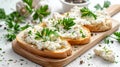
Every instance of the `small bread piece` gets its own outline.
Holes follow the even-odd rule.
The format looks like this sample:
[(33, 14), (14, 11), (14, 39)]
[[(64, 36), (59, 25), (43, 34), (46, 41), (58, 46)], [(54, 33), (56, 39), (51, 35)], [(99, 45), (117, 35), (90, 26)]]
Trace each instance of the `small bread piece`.
[[(109, 14), (105, 9), (103, 10), (98, 10), (94, 11), (94, 14), (97, 16), (95, 20), (93, 17), (87, 17), (89, 16), (82, 17), (82, 12), (80, 12), (81, 9), (85, 9), (77, 6), (74, 7), (68, 12), (63, 14), (65, 15), (63, 16), (72, 17), (76, 19), (75, 22), (78, 24), (84, 25), (86, 27), (92, 32), (103, 32), (111, 29), (112, 27), (112, 23), (111, 18)], [(91, 12), (93, 12), (92, 10)]]
[(111, 19), (106, 19), (105, 22), (98, 23), (94, 24), (84, 25), (86, 27), (92, 32), (103, 32), (111, 29), (112, 27), (112, 23)]
[(87, 31), (86, 35), (87, 34), (85, 38), (81, 38), (81, 37), (77, 39), (74, 39), (63, 37), (62, 38), (66, 39), (70, 44), (75, 45), (82, 45), (86, 44), (90, 42), (91, 34), (90, 30), (87, 28), (83, 26), (81, 27), (85, 28), (83, 29)]
[(37, 46), (27, 43), (22, 39), (22, 34), (23, 36), (24, 31), (23, 31), (19, 33), (16, 38), (18, 45), (24, 49), (36, 55), (45, 57), (54, 58), (66, 58), (66, 57), (71, 55), (72, 53), (71, 45), (67, 42), (68, 44), (67, 43), (66, 48), (59, 49), (54, 51), (46, 50), (47, 49), (41, 50), (37, 49)]

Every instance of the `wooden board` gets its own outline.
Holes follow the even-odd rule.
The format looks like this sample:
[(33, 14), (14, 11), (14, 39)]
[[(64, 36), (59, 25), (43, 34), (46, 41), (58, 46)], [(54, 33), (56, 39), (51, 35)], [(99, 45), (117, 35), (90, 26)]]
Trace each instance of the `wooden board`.
[(16, 41), (17, 40), (13, 41), (13, 45), (12, 46), (14, 51), (20, 55), (28, 59), (29, 60), (30, 60), (36, 63), (46, 67), (62, 67), (66, 65), (72, 61), (76, 58), (78, 57), (87, 51), (94, 46), (99, 42), (105, 37), (111, 34), (118, 29), (120, 24), (119, 23), (118, 21), (114, 20), (112, 20), (112, 24), (113, 26), (111, 30), (105, 32), (97, 33), (93, 33), (97, 35), (92, 36), (91, 39), (90, 43), (89, 43), (85, 45), (80, 45), (82, 46), (78, 45), (72, 46), (72, 51), (73, 51), (71, 56), (66, 57), (68, 58), (60, 59), (54, 59), (46, 58), (39, 56), (33, 54), (29, 52), (18, 46)]
[[(114, 20), (112, 20), (112, 26), (113, 26), (111, 30), (105, 32), (97, 33), (93, 33), (97, 35), (94, 36), (93, 35), (89, 44), (83, 45), (79, 46), (81, 45), (76, 45), (72, 46), (72, 51), (73, 51), (71, 56), (68, 57), (63, 59), (54, 59), (46, 58), (39, 56), (33, 54), (29, 52), (18, 46), (18, 44), (15, 39), (12, 43), (12, 47), (15, 52), (24, 57), (27, 58), (27, 59), (32, 61), (36, 63), (45, 67), (62, 67), (66, 65), (72, 61), (76, 58), (81, 55), (94, 46), (99, 42), (105, 37), (111, 34), (118, 29), (120, 24), (119, 23), (118, 21)], [(110, 6), (107, 10), (110, 15), (111, 16), (112, 16), (119, 12), (120, 10), (120, 4), (118, 4)]]
[(120, 4), (116, 4), (114, 5), (113, 5), (108, 8), (107, 7), (107, 11), (111, 17), (112, 16), (113, 16), (119, 12), (120, 12)]

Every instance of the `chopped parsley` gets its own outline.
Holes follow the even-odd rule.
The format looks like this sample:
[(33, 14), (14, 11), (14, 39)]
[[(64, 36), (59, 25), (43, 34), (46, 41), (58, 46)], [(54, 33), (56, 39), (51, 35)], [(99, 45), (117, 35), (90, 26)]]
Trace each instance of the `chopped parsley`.
[(48, 10), (48, 5), (43, 5), (45, 6), (42, 6), (38, 9), (36, 10), (34, 16), (33, 14), (33, 18), (34, 20), (39, 19), (41, 22), (42, 20), (42, 19), (50, 14), (50, 12)]
[(35, 39), (39, 39), (43, 37), (42, 36), (41, 33), (37, 31), (35, 35)]
[(8, 61), (13, 61), (13, 59), (9, 59)]
[(20, 30), (24, 30), (28, 28), (29, 27), (31, 26), (29, 24), (25, 24), (27, 25), (21, 27)]
[(105, 52), (105, 54), (109, 53), (110, 51), (108, 48), (104, 47), (103, 48)]
[[(30, 26), (29, 24), (24, 25), (26, 26), (22, 26), (18, 23), (21, 22), (25, 22), (26, 20), (25, 21), (26, 17), (21, 15), (18, 11), (15, 11), (7, 15), (6, 14), (3, 8), (0, 8), (0, 20), (3, 20), (7, 22), (5, 23), (7, 27), (4, 28), (6, 29), (8, 33), (6, 35), (7, 40), (10, 41), (14, 40), (16, 37), (16, 33), (17, 35), (20, 31), (24, 30)], [(41, 6), (39, 9), (35, 9), (32, 4), (33, 4), (33, 0), (21, 0), (27, 5), (25, 7), (27, 11), (31, 14), (35, 13), (33, 16), (33, 18), (34, 20), (39, 19), (41, 22), (42, 20), (42, 19), (50, 14), (50, 12), (48, 10), (48, 5)]]
[(106, 36), (105, 40), (104, 38), (104, 43), (107, 44), (111, 43), (110, 42), (110, 41), (108, 37), (110, 36)]
[(71, 27), (75, 25), (75, 24), (74, 20), (73, 22), (74, 18), (63, 18), (63, 19), (58, 21), (58, 25), (59, 24), (63, 25), (65, 30), (67, 30), (71, 29)]
[(15, 23), (21, 22), (25, 22), (23, 21), (25, 17), (20, 15), (19, 12), (15, 11), (6, 16), (5, 21), (8, 22), (17, 22)]
[(82, 34), (82, 38), (85, 38), (87, 36), (82, 32), (84, 31), (80, 30), (80, 34)]
[(1, 51), (3, 49), (1, 48), (0, 48)]
[(116, 32), (113, 34), (117, 37), (115, 38), (120, 44), (120, 32)]
[(102, 6), (99, 4), (98, 4), (93, 7), (97, 10), (103, 10), (104, 8), (108, 8), (110, 6), (111, 2), (107, 0), (105, 1), (104, 2), (103, 6)]
[(31, 29), (28, 33), (30, 36), (32, 33)]
[(11, 23), (7, 23), (8, 28), (7, 29), (8, 33), (6, 35), (7, 40), (10, 41), (14, 40), (16, 38), (16, 34), (17, 34), (21, 31), (31, 26), (27, 24), (25, 26), (21, 26), (17, 23), (9, 22)]
[(111, 2), (107, 0), (105, 1), (104, 2), (103, 8), (104, 6), (104, 8), (108, 8), (110, 6)]
[(33, 7), (32, 6), (33, 0), (23, 0), (23, 2), (27, 4), (26, 7), (26, 8), (29, 12), (30, 13), (34, 12), (33, 11)]
[(4, 9), (0, 8), (0, 19), (5, 19), (6, 17), (6, 15)]
[(44, 29), (40, 32), (37, 31), (35, 35), (35, 39), (41, 39), (42, 37), (43, 41), (51, 40), (51, 35), (58, 37), (59, 36), (56, 31), (52, 30), (48, 28), (42, 28)]
[(80, 10), (80, 11), (82, 15), (81, 17), (94, 17), (92, 18), (97, 19), (97, 15), (96, 15), (86, 7), (85, 7), (81, 9)]
[(103, 10), (103, 7), (99, 4), (97, 4), (93, 7), (97, 10), (100, 10), (98, 9)]
[(10, 41), (14, 40), (16, 38), (16, 34), (12, 33), (8, 33), (6, 36), (7, 40)]

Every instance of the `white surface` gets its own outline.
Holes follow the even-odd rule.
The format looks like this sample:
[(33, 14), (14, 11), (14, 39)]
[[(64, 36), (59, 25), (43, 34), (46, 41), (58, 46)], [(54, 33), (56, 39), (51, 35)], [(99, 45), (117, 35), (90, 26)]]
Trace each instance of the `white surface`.
[[(94, 55), (93, 49), (99, 46), (97, 45), (91, 49), (89, 50), (81, 56), (79, 57), (75, 60), (66, 66), (67, 67), (120, 67), (120, 43), (118, 43), (118, 42), (114, 40), (114, 42), (115, 43), (106, 45), (106, 46), (112, 47), (111, 48), (115, 52), (116, 60), (118, 63), (110, 63), (102, 59), (97, 56)], [(11, 42), (7, 42), (4, 37), (4, 35), (6, 32), (7, 31), (3, 30), (3, 26), (1, 29), (0, 27), (0, 48), (2, 48), (2, 50), (0, 52), (0, 60), (3, 60), (1, 61), (0, 62), (0, 67), (40, 67), (40, 66), (20, 56), (13, 52), (11, 45)], [(20, 1), (18, 0), (0, 0), (0, 8), (5, 8), (5, 11), (8, 13), (13, 12), (11, 11), (15, 10), (15, 5), (17, 1)], [(60, 0), (46, 0), (48, 1), (50, 6), (52, 7), (52, 11), (55, 12), (55, 11), (60, 12), (62, 12), (62, 6), (60, 2), (58, 1)], [(103, 4), (103, 1), (105, 0), (90, 0), (91, 3), (89, 7), (92, 9), (93, 6), (98, 3)], [(118, 0), (110, 0), (112, 4), (120, 4), (120, 1)], [(119, 21), (120, 21), (120, 13), (119, 13), (113, 17), (115, 19)], [(82, 64), (80, 64), (81, 59), (82, 60), (85, 62)], [(4, 22), (0, 21), (0, 24), (4, 24)], [(24, 59), (24, 61), (20, 61), (20, 59)], [(11, 59), (14, 61), (9, 61), (9, 59)], [(104, 43), (103, 41), (99, 43)], [(88, 58), (93, 57), (90, 59)], [(5, 53), (2, 52), (6, 51), (5, 52)], [(105, 45), (101, 45), (104, 46), (105, 46)]]

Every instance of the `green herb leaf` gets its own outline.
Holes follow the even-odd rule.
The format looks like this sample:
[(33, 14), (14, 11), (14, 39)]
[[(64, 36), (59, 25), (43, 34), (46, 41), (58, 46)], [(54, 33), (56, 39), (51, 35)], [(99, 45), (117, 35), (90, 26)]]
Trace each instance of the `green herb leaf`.
[(30, 8), (32, 8), (32, 4), (33, 0), (23, 0), (23, 2), (27, 4)]
[(42, 36), (41, 33), (37, 31), (35, 35), (35, 39), (39, 39), (43, 37)]
[(53, 35), (57, 37), (58, 36), (60, 36), (55, 32), (57, 31), (54, 31), (48, 28), (45, 28), (40, 32), (37, 31), (35, 35), (36, 35), (35, 39), (41, 39), (41, 37), (44, 41), (49, 40), (51, 40), (51, 37), (49, 36)]
[(26, 7), (27, 10), (31, 13), (32, 13), (32, 6), (33, 0), (23, 0), (23, 2), (27, 4)]
[(12, 21), (13, 22), (23, 22), (24, 18), (24, 17), (19, 14), (19, 12), (15, 11), (13, 12), (6, 16), (6, 17), (5, 21), (8, 22)]
[(111, 2), (107, 0), (108, 1), (104, 1), (104, 5), (103, 6), (104, 8), (108, 8), (110, 6)]
[(109, 38), (108, 40), (108, 35), (104, 40), (105, 45), (106, 44), (109, 44), (110, 42)]
[(80, 34), (82, 34), (82, 38), (85, 38), (87, 36), (82, 32), (84, 31), (80, 30)]
[(68, 30), (72, 28), (71, 27), (75, 25), (75, 24), (74, 20), (73, 22), (74, 18), (63, 18), (63, 19), (58, 21), (58, 24), (60, 24), (64, 26), (64, 29)]
[(95, 10), (100, 10), (98, 9), (102, 10), (103, 10), (103, 9), (100, 4), (98, 4), (93, 7), (97, 9)]
[(0, 8), (0, 19), (5, 19), (6, 17), (6, 15), (4, 9)]
[(23, 30), (27, 29), (27, 28), (31, 26), (29, 24), (25, 24), (27, 25), (21, 27), (20, 29)]
[(119, 43), (120, 41), (120, 32), (115, 32), (114, 34), (116, 37), (116, 39)]
[(1, 48), (0, 48), (1, 51), (3, 49)]
[(40, 8), (36, 10), (35, 15), (34, 13), (33, 18), (34, 20), (39, 19), (41, 22), (42, 20), (42, 19), (50, 14), (50, 12), (48, 10), (48, 5), (44, 5), (46, 6), (41, 6)]
[(35, 20), (39, 18), (38, 13), (37, 15), (37, 11), (33, 16), (34, 21)]
[(7, 24), (8, 28), (13, 28), (13, 22), (9, 20), (7, 20), (6, 26)]
[(97, 19), (97, 15), (96, 15), (86, 7), (85, 7), (81, 9), (80, 10), (80, 11), (82, 14), (81, 18), (82, 17), (87, 17), (85, 16), (90, 17), (94, 17), (92, 18)]
[(6, 36), (7, 40), (10, 41), (14, 40), (16, 38), (16, 34), (12, 33), (8, 33)]
[(31, 35), (32, 33), (31, 29), (28, 33), (29, 34)]
[(26, 6), (26, 10), (30, 13), (32, 13), (32, 9), (28, 6)]
[(93, 7), (97, 10), (99, 9), (102, 10), (105, 8), (108, 8), (110, 6), (111, 2), (107, 0), (108, 1), (104, 1), (103, 7), (99, 4), (98, 4)]
[(15, 23), (14, 28), (15, 33), (17, 33), (20, 29), (20, 25), (17, 23)]

